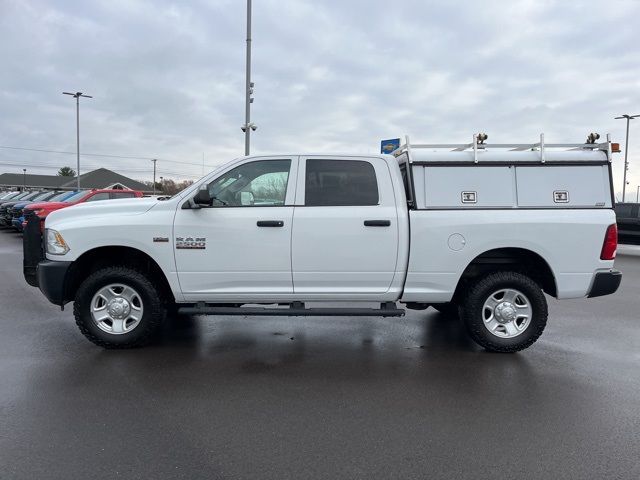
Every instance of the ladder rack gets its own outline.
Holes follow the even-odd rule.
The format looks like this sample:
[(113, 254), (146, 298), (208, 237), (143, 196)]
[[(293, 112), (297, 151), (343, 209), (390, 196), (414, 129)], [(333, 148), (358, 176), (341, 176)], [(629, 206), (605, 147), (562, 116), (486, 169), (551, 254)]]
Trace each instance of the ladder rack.
[(547, 144), (544, 140), (544, 134), (540, 135), (539, 142), (519, 144), (486, 144), (478, 140), (478, 134), (474, 134), (472, 142), (467, 144), (411, 144), (408, 135), (405, 138), (405, 143), (390, 153), (396, 157), (406, 153), (410, 163), (411, 161), (411, 149), (447, 150), (455, 152), (473, 151), (473, 159), (474, 163), (478, 163), (478, 151), (496, 150), (519, 151), (517, 152), (531, 151), (535, 151), (539, 152), (539, 159), (541, 163), (546, 163), (546, 150), (583, 151), (593, 151), (597, 150), (605, 152), (609, 162), (612, 162), (612, 153), (619, 151), (618, 144), (611, 144), (610, 134), (606, 134), (606, 142), (595, 143), (553, 143)]

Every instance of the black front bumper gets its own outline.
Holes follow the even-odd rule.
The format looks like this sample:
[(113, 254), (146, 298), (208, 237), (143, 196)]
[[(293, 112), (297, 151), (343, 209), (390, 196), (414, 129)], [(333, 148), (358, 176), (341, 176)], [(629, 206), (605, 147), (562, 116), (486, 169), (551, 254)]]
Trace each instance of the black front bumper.
[(69, 269), (73, 262), (71, 261), (56, 261), (44, 260), (39, 263), (37, 267), (37, 286), (50, 302), (56, 305), (63, 306), (66, 302), (65, 296), (66, 276)]
[(607, 272), (600, 272), (596, 273), (594, 280), (587, 298), (597, 297), (611, 294), (617, 291), (621, 282), (622, 277), (622, 273), (616, 270), (612, 270)]

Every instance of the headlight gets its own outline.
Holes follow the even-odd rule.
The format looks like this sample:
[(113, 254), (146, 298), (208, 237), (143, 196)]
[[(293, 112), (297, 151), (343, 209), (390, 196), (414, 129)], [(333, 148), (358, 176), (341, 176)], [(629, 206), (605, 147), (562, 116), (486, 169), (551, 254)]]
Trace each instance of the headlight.
[(45, 229), (46, 247), (46, 253), (54, 255), (62, 255), (66, 254), (70, 250), (68, 246), (60, 233), (55, 230), (51, 229)]

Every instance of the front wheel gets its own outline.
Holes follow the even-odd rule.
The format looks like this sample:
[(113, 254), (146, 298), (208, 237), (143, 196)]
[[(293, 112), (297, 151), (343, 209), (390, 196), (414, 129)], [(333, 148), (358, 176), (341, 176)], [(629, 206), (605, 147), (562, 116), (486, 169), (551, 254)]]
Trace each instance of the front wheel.
[(537, 283), (525, 275), (515, 272), (496, 272), (478, 280), (471, 284), (467, 295), (462, 302), (461, 315), (469, 334), (474, 341), (489, 351), (500, 352), (515, 352), (527, 348), (537, 340), (544, 330), (548, 315), (546, 299), (542, 290)]
[(82, 283), (75, 296), (74, 311), (76, 322), (81, 332), (92, 342), (105, 348), (128, 348), (141, 346), (149, 342), (157, 332), (164, 318), (164, 308), (157, 289), (146, 275), (136, 270), (121, 266), (102, 268), (93, 273)]

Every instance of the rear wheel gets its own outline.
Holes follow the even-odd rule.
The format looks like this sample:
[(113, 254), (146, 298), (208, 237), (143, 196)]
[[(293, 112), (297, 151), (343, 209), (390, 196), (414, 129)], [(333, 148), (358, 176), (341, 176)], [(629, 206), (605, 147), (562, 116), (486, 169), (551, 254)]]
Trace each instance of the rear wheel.
[(467, 330), (474, 341), (488, 350), (496, 352), (514, 352), (527, 348), (537, 340), (544, 330), (548, 315), (546, 299), (540, 286), (527, 276), (514, 272), (496, 272), (472, 283), (466, 297), (462, 303), (461, 314)]
[(128, 348), (141, 346), (148, 343), (157, 332), (164, 318), (164, 309), (157, 289), (144, 273), (125, 267), (118, 266), (103, 268), (93, 273), (83, 282), (76, 294), (74, 305), (74, 315), (80, 331), (93, 343), (106, 348)]

